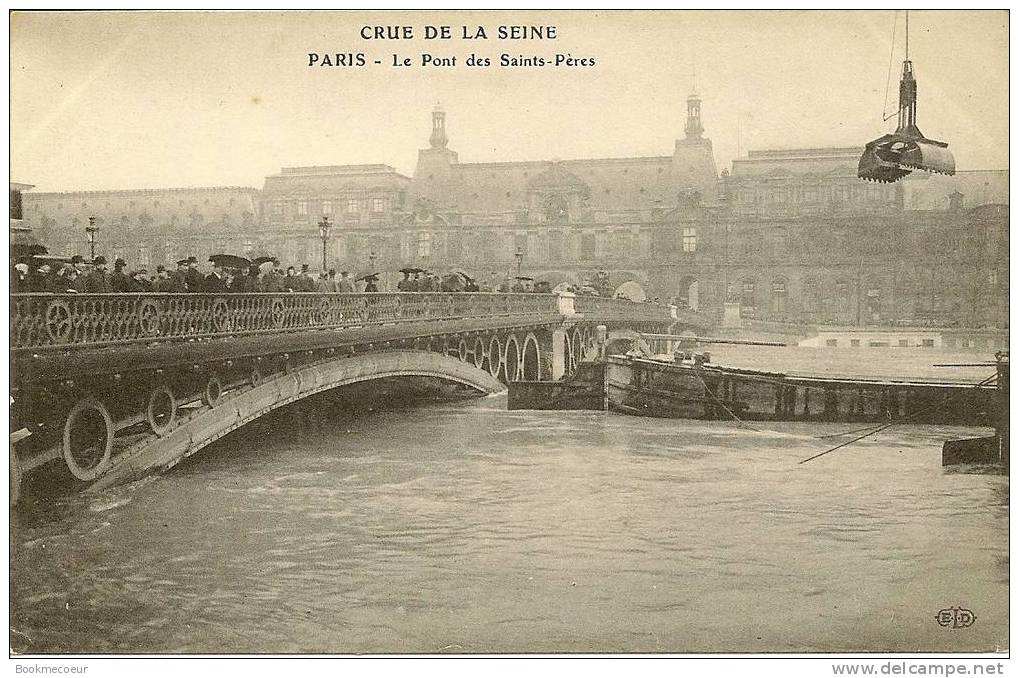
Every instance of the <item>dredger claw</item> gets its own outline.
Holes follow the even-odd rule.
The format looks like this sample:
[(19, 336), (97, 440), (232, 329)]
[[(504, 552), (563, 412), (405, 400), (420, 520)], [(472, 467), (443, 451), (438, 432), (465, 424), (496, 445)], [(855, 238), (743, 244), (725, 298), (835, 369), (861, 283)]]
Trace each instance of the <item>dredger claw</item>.
[(913, 170), (920, 170), (950, 175), (955, 174), (955, 161), (947, 143), (918, 136), (895, 133), (885, 135), (867, 144), (859, 162), (857, 177), (868, 180), (889, 183), (896, 181), (907, 175)]

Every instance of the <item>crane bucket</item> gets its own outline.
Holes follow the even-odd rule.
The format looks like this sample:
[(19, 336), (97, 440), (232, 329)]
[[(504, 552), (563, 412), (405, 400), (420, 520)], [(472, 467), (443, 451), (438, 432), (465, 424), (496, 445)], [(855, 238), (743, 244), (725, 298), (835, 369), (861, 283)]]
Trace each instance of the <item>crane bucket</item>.
[(899, 180), (914, 170), (920, 170), (950, 175), (955, 174), (955, 161), (947, 143), (909, 134), (897, 133), (887, 134), (867, 144), (861, 157), (858, 168), (858, 177), (867, 180), (889, 183)]

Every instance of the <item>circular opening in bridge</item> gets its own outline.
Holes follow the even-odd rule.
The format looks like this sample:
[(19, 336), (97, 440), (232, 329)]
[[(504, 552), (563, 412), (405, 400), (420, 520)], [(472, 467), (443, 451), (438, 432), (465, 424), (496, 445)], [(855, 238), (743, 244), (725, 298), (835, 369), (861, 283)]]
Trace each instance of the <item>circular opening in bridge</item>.
[(522, 354), (522, 378), (526, 381), (536, 381), (540, 380), (540, 352), (538, 346), (537, 339), (532, 335), (528, 335), (525, 340), (524, 347)]
[(158, 435), (162, 436), (169, 432), (174, 422), (177, 410), (177, 404), (173, 394), (167, 386), (159, 386), (152, 391), (149, 398), (146, 414), (150, 429)]
[(474, 348), (474, 365), (479, 369), (483, 368), (485, 360), (485, 355), (484, 351), (485, 347), (483, 340), (479, 337), (475, 339)]
[(511, 335), (506, 342), (503, 362), (504, 368), (503, 376), (506, 383), (512, 382), (518, 380), (518, 369), (520, 361), (520, 349), (519, 344), (515, 336)]
[(631, 280), (624, 283), (615, 289), (613, 296), (617, 298), (621, 298), (636, 302), (644, 302), (647, 296), (642, 286), (635, 281)]
[(466, 339), (461, 338), (458, 345), (458, 356), (461, 362), (466, 362), (468, 354), (468, 347)]
[(498, 378), (502, 364), (502, 346), (498, 337), (493, 336), (489, 342), (489, 350), (486, 358), (489, 373), (494, 377)]
[(63, 455), (66, 466), (72, 475), (79, 480), (86, 481), (94, 480), (103, 472), (108, 464), (112, 450), (114, 431), (112, 419), (107, 409), (101, 402), (91, 399), (85, 399), (76, 403), (69, 413), (64, 426), (63, 445)]
[(202, 399), (205, 404), (211, 407), (215, 407), (222, 395), (222, 384), (220, 380), (217, 376), (210, 376), (207, 382), (204, 390)]

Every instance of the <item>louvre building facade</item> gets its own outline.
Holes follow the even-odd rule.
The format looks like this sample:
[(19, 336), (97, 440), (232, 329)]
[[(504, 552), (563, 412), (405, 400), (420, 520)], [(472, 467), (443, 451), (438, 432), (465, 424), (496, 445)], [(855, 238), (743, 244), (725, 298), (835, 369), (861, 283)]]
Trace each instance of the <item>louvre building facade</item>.
[(836, 325), (900, 324), (979, 327), (1007, 327), (1008, 279), (1008, 170), (961, 171), (954, 177), (914, 175), (894, 185), (863, 182), (856, 177), (859, 148), (818, 148), (751, 151), (719, 174), (701, 116), (701, 99), (689, 96), (685, 129), (669, 155), (646, 157), (486, 163), (460, 162), (443, 110), (432, 112), (430, 135), (410, 178), (383, 164), (291, 167), (267, 177), (262, 188), (225, 187), (24, 194), (24, 221), (55, 254), (88, 253), (83, 230), (92, 216), (100, 228), (98, 253), (126, 259), (131, 268), (149, 267), (215, 252), (278, 256), (284, 263), (320, 266), (322, 245), (317, 224), (325, 215), (333, 225), (327, 243), (328, 264), (339, 269), (393, 271), (408, 264), (441, 271), (462, 270), (489, 281), (520, 273), (549, 283), (594, 281), (603, 271), (612, 290), (675, 301), (721, 317), (724, 303), (738, 304), (742, 317), (796, 323)]

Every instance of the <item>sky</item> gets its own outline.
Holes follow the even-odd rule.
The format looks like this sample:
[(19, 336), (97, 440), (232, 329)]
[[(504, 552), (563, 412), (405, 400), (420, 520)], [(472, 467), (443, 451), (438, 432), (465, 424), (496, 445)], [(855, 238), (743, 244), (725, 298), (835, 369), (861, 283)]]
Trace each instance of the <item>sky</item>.
[[(860, 145), (895, 128), (882, 114), (896, 107), (898, 75), (904, 55), (904, 14), (882, 11), (221, 12), (16, 12), (11, 19), (11, 179), (48, 191), (210, 186), (262, 186), (265, 177), (285, 166), (383, 163), (411, 176), (419, 149), (428, 147), (431, 111), (439, 101), (446, 112), (449, 146), (465, 162), (671, 155), (675, 139), (683, 137), (687, 96), (695, 87), (702, 100), (702, 119), (720, 171), (751, 149)], [(949, 142), (959, 170), (1008, 168), (1008, 16), (1006, 11), (910, 11), (910, 52), (919, 86), (918, 125), (927, 137)], [(502, 55), (593, 58), (595, 66), (502, 68), (495, 65)], [(498, 40), (499, 25), (556, 26), (555, 40)], [(365, 68), (309, 66), (309, 53), (366, 53)], [(413, 40), (363, 40), (362, 26), (412, 26)], [(425, 54), (458, 58), (454, 68), (419, 65)], [(453, 40), (424, 40), (428, 26), (451, 26)], [(479, 26), (485, 27), (489, 40), (463, 40), (461, 26)], [(471, 53), (494, 60), (491, 68), (471, 68), (464, 63)], [(413, 59), (411, 68), (390, 66), (394, 54)]]

